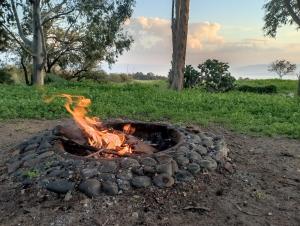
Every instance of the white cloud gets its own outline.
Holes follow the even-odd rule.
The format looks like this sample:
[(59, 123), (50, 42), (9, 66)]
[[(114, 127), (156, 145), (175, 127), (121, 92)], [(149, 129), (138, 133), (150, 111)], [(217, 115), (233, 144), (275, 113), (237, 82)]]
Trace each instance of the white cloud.
[[(236, 31), (229, 29), (224, 31), (221, 24), (209, 22), (189, 23), (189, 28), (187, 50), (187, 64), (197, 65), (201, 62), (209, 58), (214, 58), (228, 62), (233, 66), (238, 66), (254, 64), (267, 64), (276, 59), (283, 58), (296, 63), (300, 61), (300, 57), (299, 52), (300, 48), (300, 44), (296, 43), (290, 43), (287, 39), (276, 40), (257, 35), (242, 35), (240, 30)], [(130, 73), (145, 67), (145, 72), (151, 70), (156, 73), (167, 74), (170, 67), (170, 63), (172, 54), (172, 44), (170, 20), (161, 18), (154, 18), (141, 17), (131, 19), (126, 22), (126, 28), (133, 37), (135, 41), (130, 51), (120, 57), (117, 67), (124, 67), (123, 71), (127, 69), (128, 65), (131, 68)], [(230, 31), (229, 35), (230, 39), (223, 37), (223, 34)]]

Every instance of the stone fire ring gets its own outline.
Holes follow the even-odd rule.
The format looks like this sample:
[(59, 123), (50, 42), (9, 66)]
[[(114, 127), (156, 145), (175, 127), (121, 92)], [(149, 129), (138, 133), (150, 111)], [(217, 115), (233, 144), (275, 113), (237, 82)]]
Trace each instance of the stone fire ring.
[(134, 126), (144, 126), (154, 128), (163, 129), (166, 133), (170, 135), (171, 147), (160, 151), (151, 155), (140, 155), (129, 157), (122, 157), (111, 159), (91, 159), (73, 155), (65, 151), (61, 141), (55, 133), (55, 129), (46, 131), (22, 143), (12, 150), (12, 156), (7, 163), (8, 174), (12, 177), (15, 182), (20, 182), (22, 187), (25, 188), (34, 186), (39, 189), (43, 189), (60, 194), (65, 194), (77, 190), (83, 193), (89, 197), (95, 197), (103, 193), (110, 195), (116, 195), (130, 190), (136, 188), (144, 188), (152, 186), (156, 186), (162, 188), (172, 187), (175, 183), (189, 182), (193, 181), (196, 175), (208, 171), (215, 171), (218, 167), (222, 167), (227, 161), (227, 155), (229, 151), (223, 138), (212, 134), (168, 124), (160, 124), (131, 121), (112, 121), (107, 123), (113, 127), (117, 127), (126, 123), (130, 123)]

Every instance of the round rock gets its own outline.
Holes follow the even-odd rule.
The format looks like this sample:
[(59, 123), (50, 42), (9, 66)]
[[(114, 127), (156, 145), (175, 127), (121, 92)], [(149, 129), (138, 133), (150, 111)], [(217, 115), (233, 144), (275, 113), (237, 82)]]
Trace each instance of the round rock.
[(164, 164), (169, 163), (171, 162), (173, 158), (171, 156), (164, 154), (159, 154), (161, 155), (156, 155), (156, 158), (159, 164)]
[(101, 190), (101, 183), (96, 179), (88, 179), (80, 183), (79, 188), (78, 186), (79, 191), (80, 191), (86, 195), (91, 198), (95, 197), (99, 195)]
[(110, 181), (104, 181), (102, 184), (102, 189), (106, 194), (111, 195), (117, 195), (118, 193), (118, 187), (117, 183)]
[(145, 166), (155, 166), (157, 164), (156, 160), (150, 157), (147, 157), (141, 160), (141, 164)]
[(75, 185), (75, 183), (64, 179), (60, 179), (62, 180), (57, 180), (49, 182), (46, 186), (46, 189), (53, 192), (61, 194), (65, 194), (69, 191), (73, 189)]
[(120, 190), (127, 191), (131, 189), (131, 185), (129, 181), (127, 180), (117, 179), (117, 183)]
[(98, 172), (105, 173), (115, 173), (117, 169), (117, 165), (115, 161), (112, 161), (108, 160), (106, 161), (101, 161), (98, 169), (100, 171)]
[(176, 161), (179, 166), (185, 166), (189, 163), (189, 159), (186, 157), (179, 155), (181, 156), (177, 156), (176, 158)]
[(199, 165), (195, 163), (191, 163), (187, 165), (187, 167), (188, 171), (195, 175), (195, 174), (199, 173), (201, 169)]
[(186, 182), (192, 181), (194, 178), (193, 176), (189, 171), (185, 170), (180, 170), (176, 173), (176, 177), (175, 175), (177, 181)]
[(131, 183), (134, 187), (138, 188), (142, 188), (149, 187), (151, 184), (151, 179), (149, 177), (145, 176), (136, 176), (138, 177), (134, 177), (131, 181)]
[(212, 171), (216, 170), (217, 166), (217, 162), (213, 159), (210, 157), (206, 157), (206, 158), (200, 161), (199, 163), (200, 167), (201, 167), (210, 171)]
[(169, 163), (157, 165), (156, 169), (158, 173), (166, 174), (171, 176), (173, 175), (173, 171), (172, 162)]
[(139, 162), (135, 159), (131, 158), (125, 158), (123, 159), (122, 159), (121, 163), (121, 167), (126, 169), (140, 166)]
[(158, 187), (162, 188), (169, 187), (173, 186), (174, 182), (174, 178), (167, 174), (160, 174), (156, 176), (153, 179), (153, 183)]

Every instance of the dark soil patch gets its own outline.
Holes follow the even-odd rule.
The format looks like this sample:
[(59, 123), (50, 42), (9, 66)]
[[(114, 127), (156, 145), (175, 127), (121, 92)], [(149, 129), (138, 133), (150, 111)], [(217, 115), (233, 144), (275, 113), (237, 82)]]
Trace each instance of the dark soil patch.
[(300, 141), (283, 138), (253, 137), (234, 133), (221, 128), (208, 129), (216, 134), (223, 134), (231, 151), (230, 156), (236, 165), (235, 173), (224, 172), (202, 175), (197, 178), (195, 182), (177, 185), (169, 189), (160, 190), (156, 188), (137, 190), (121, 195), (112, 197), (103, 195), (93, 200), (87, 198), (83, 195), (75, 195), (65, 202), (64, 197), (57, 197), (51, 194), (41, 192), (40, 196), (28, 189), (22, 189), (12, 183), (7, 175), (5, 163), (8, 157), (8, 151), (11, 146), (18, 143), (42, 130), (49, 129), (60, 123), (60, 121), (19, 120), (19, 121), (0, 123), (0, 225), (7, 225), (250, 225), (296, 225), (300, 225)]

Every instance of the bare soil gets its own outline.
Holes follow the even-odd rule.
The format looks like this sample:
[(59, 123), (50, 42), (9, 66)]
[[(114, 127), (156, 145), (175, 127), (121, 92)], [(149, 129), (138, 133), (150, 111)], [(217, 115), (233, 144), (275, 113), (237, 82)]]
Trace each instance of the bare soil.
[(154, 188), (138, 190), (117, 196), (111, 197), (104, 195), (92, 200), (87, 198), (83, 195), (76, 193), (67, 201), (60, 197), (47, 193), (48, 195), (38, 195), (29, 188), (24, 190), (19, 186), (11, 181), (6, 172), (5, 162), (8, 158), (11, 147), (37, 133), (46, 129), (51, 129), (62, 121), (19, 120), (0, 123), (0, 225), (90, 225), (204, 225), (247, 225), (252, 226), (257, 225), (300, 226), (300, 141), (283, 138), (256, 137), (235, 133), (219, 127), (202, 128), (218, 134), (223, 134), (231, 151), (230, 156), (235, 166), (235, 170), (232, 174), (226, 171), (202, 175), (197, 178), (195, 182), (177, 185), (169, 189), (160, 189)]

